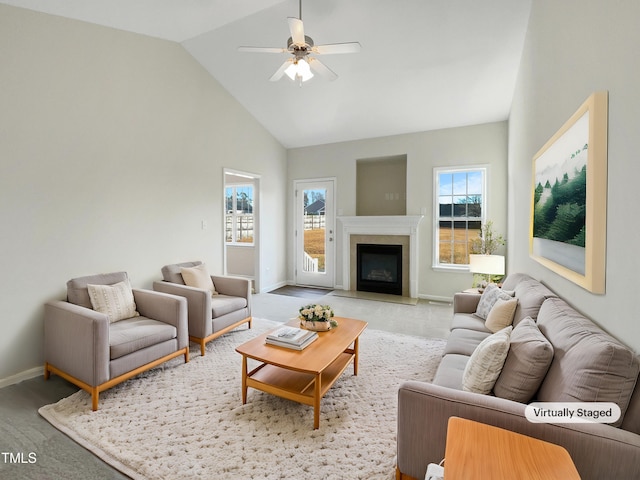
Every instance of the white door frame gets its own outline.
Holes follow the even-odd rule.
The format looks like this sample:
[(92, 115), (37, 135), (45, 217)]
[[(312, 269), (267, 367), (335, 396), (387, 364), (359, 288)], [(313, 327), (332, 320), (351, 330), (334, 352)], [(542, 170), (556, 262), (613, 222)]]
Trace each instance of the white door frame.
[[(336, 177), (324, 177), (320, 178), (298, 179), (293, 181), (293, 202), (294, 204), (293, 213), (294, 277), (294, 281), (296, 285), (305, 285), (331, 288), (335, 288), (336, 250), (336, 195), (337, 181)], [(298, 232), (299, 224), (299, 217), (303, 213), (298, 209), (302, 203), (298, 199), (297, 192), (303, 190), (305, 185), (317, 183), (330, 183), (332, 187), (332, 198), (326, 202), (325, 219), (325, 226), (327, 238), (325, 256), (325, 269), (324, 278), (316, 284), (307, 280), (301, 281), (299, 273), (301, 266), (299, 263), (302, 256), (301, 247), (302, 243), (298, 240), (304, 236), (302, 231)]]

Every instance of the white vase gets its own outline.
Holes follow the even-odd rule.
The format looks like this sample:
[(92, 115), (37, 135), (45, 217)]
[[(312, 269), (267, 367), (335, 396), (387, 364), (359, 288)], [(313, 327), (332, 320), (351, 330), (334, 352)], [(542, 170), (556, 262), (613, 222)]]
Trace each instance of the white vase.
[(302, 328), (309, 330), (316, 331), (327, 331), (331, 329), (331, 323), (328, 321), (312, 321), (304, 320), (306, 321), (301, 320), (300, 324)]

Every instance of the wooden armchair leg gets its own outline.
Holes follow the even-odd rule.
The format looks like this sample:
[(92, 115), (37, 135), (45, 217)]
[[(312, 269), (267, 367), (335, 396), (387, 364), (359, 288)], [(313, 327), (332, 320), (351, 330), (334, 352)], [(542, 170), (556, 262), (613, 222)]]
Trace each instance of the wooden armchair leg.
[(50, 372), (48, 367), (48, 363), (45, 363), (44, 368), (44, 379), (45, 381), (49, 379), (50, 377)]
[(93, 412), (98, 410), (99, 396), (99, 391), (97, 387), (92, 387), (91, 390), (92, 404), (92, 408)]

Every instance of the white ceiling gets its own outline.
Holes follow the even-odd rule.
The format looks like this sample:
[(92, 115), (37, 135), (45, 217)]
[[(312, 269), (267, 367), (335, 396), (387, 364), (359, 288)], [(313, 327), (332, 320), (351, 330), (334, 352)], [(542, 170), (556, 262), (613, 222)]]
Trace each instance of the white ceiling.
[(305, 33), (318, 44), (358, 41), (363, 46), (360, 54), (324, 55), (319, 59), (338, 74), (338, 79), (330, 82), (317, 75), (300, 88), (286, 77), (275, 83), (267, 80), (287, 58), (287, 54), (239, 53), (236, 48), (241, 45), (285, 47), (289, 33), (287, 17), (298, 17), (299, 0), (0, 0), (3, 3), (179, 42), (262, 124), (287, 148), (329, 143), (507, 120), (509, 113), (532, 0), (303, 0), (302, 11)]

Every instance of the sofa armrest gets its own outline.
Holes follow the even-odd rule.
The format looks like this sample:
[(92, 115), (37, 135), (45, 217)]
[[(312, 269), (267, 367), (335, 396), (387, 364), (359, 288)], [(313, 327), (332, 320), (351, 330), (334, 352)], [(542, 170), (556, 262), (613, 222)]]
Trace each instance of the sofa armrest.
[(482, 294), (476, 293), (469, 293), (459, 292), (454, 294), (453, 303), (453, 313), (474, 313), (476, 310)]
[(44, 325), (44, 358), (45, 362), (89, 385), (94, 386), (99, 385), (109, 380), (110, 376), (109, 369), (110, 356), (109, 337), (109, 323), (107, 315), (98, 312), (88, 308), (62, 301), (50, 301), (45, 304)]
[(187, 307), (188, 327), (189, 335), (200, 338), (204, 338), (212, 333), (212, 309), (210, 292), (206, 290), (179, 284), (163, 281), (157, 281), (153, 283), (153, 290), (159, 292), (180, 296), (186, 298), (187, 302)]
[(563, 446), (569, 453), (582, 479), (623, 478), (640, 478), (640, 435), (604, 424), (554, 424), (530, 423), (525, 416), (526, 405), (492, 396), (475, 394), (417, 381), (409, 381), (401, 385), (398, 396), (397, 466), (402, 473), (417, 478), (424, 478), (428, 463), (440, 462), (445, 456), (446, 435), (448, 419), (452, 416), (462, 417), (509, 430)]
[(172, 325), (177, 329), (178, 348), (185, 348), (188, 344), (188, 324), (187, 301), (184, 297), (156, 291), (139, 289), (132, 289), (137, 310), (142, 316)]

